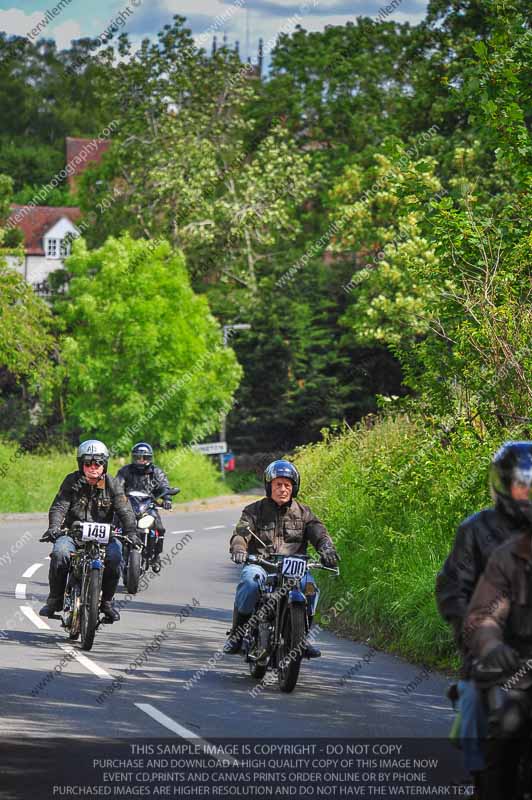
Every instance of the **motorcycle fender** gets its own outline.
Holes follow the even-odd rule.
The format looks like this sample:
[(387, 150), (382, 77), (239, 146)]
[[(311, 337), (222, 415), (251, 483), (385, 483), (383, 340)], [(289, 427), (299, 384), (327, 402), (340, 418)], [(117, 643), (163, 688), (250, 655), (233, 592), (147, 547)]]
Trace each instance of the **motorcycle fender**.
[(93, 559), (91, 563), (91, 567), (95, 569), (103, 569), (104, 565), (100, 558), (96, 558), (98, 559)]
[(304, 605), (306, 602), (304, 594), (298, 589), (293, 589), (289, 592), (288, 599), (288, 605), (291, 605), (299, 603)]

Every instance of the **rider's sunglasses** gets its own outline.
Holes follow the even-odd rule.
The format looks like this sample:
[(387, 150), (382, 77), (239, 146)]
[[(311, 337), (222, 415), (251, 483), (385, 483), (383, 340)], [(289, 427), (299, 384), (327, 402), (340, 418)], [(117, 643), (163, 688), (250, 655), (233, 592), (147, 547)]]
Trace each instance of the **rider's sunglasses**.
[(82, 462), (84, 466), (89, 466), (93, 465), (100, 466), (104, 466), (106, 461), (102, 458), (96, 457), (85, 457)]

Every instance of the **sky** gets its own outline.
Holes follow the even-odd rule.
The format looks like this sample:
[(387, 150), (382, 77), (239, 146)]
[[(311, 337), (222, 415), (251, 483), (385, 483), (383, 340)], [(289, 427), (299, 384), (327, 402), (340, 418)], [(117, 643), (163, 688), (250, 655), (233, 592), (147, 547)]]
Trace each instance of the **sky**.
[[(210, 48), (214, 34), (220, 42), (226, 33), (229, 45), (239, 39), (241, 56), (245, 59), (249, 55), (255, 63), (259, 37), (263, 38), (267, 56), (280, 32), (291, 32), (298, 23), (307, 30), (323, 30), (326, 25), (343, 25), (361, 15), (380, 20), (417, 23), (424, 17), (428, 0), (111, 0), (19, 0), (18, 8), (13, 5), (13, 0), (0, 0), (0, 30), (10, 34), (29, 35), (50, 10), (60, 8), (55, 16), (48, 14), (49, 23), (42, 23), (43, 37), (54, 38), (59, 48), (68, 48), (72, 39), (102, 34), (115, 20), (120, 32), (127, 31), (133, 43), (154, 35), (177, 14), (185, 16), (198, 45)], [(34, 33), (33, 41), (40, 37)]]

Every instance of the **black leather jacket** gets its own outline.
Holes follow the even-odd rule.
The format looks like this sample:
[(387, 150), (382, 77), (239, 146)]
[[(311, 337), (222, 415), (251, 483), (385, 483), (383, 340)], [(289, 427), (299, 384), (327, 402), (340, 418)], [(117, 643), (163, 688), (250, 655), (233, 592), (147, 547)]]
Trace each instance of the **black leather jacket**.
[(160, 468), (152, 464), (147, 467), (144, 471), (139, 470), (132, 464), (127, 464), (118, 471), (116, 478), (120, 484), (123, 491), (127, 494), (133, 491), (141, 492), (150, 495), (154, 498), (163, 497), (169, 492), (170, 486), (165, 472)]
[(515, 535), (523, 532), (523, 524), (515, 520), (498, 505), (494, 508), (487, 508), (469, 517), (459, 525), (452, 550), (436, 578), (436, 598), (438, 609), (443, 618), (453, 626), (456, 640), (459, 647), (463, 652), (462, 626), (471, 597), (493, 551), (501, 544)]
[(136, 535), (136, 520), (129, 503), (116, 479), (106, 474), (102, 478), (96, 485), (90, 485), (82, 474), (78, 471), (66, 476), (49, 510), (49, 527), (59, 529), (64, 525), (68, 527), (75, 521), (91, 521), (112, 523), (114, 513), (118, 518), (125, 535)]

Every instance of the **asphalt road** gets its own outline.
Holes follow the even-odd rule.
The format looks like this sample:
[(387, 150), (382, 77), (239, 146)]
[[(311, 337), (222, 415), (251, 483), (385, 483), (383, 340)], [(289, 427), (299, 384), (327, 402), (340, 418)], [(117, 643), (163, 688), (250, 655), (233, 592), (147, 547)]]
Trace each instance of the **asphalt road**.
[[(372, 654), (365, 645), (322, 632), (317, 639), (323, 658), (303, 663), (298, 684), (293, 694), (282, 694), (275, 683), (253, 696), (254, 683), (241, 656), (220, 656), (229, 624), (239, 569), (228, 559), (228, 538), (241, 509), (236, 506), (216, 510), (165, 514), (167, 563), (142, 591), (125, 603), (120, 623), (100, 627), (91, 653), (82, 653), (77, 642), (70, 646), (59, 621), (40, 618), (37, 613), (46, 598), (49, 545), (37, 543), (47, 523), (43, 519), (10, 519), (0, 522), (0, 628), (2, 655), (0, 683), (2, 734), (16, 740), (57, 737), (122, 739), (149, 737), (198, 737), (207, 741), (221, 737), (348, 738), (447, 737), (453, 715), (444, 695), (447, 682), (445, 676), (424, 673), (421, 667), (381, 652)], [(125, 600), (126, 592), (121, 585), (115, 598)]]

